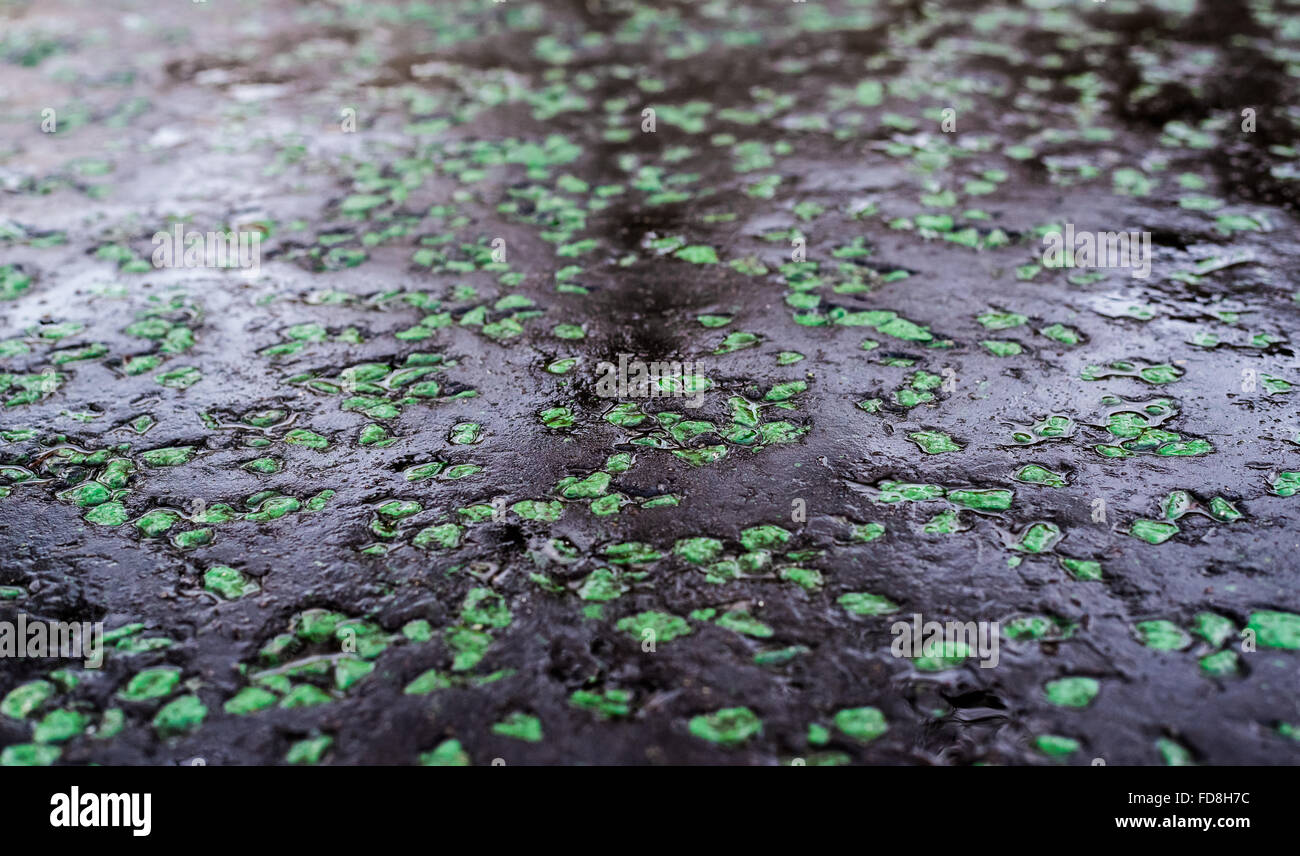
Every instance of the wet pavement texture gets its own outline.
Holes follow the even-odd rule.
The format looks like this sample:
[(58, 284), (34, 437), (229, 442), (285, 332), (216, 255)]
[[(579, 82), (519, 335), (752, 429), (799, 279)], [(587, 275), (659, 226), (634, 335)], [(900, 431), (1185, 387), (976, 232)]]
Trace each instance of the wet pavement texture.
[[(173, 3), (5, 2), (0, 10), (0, 618), (104, 622), (107, 655), (100, 670), (67, 660), (8, 658), (0, 668), (0, 761), (6, 764), (453, 764), (472, 763), (1279, 764), (1300, 762), (1300, 421), (1296, 413), (1300, 171), (1300, 5), (1280, 2), (723, 2)], [(156, 232), (258, 234), (257, 268), (156, 267)], [(1149, 271), (1045, 255), (1051, 233), (1147, 232)], [(895, 622), (995, 622), (996, 666), (980, 644), (895, 657)], [(601, 384), (618, 359), (682, 363), (651, 399)]]

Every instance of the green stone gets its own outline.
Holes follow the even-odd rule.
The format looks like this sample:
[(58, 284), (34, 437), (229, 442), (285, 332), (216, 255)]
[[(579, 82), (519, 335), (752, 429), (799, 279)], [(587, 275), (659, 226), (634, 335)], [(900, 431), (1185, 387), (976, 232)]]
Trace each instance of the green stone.
[(439, 744), (433, 751), (420, 754), (419, 758), (421, 766), (471, 766), (470, 757), (463, 749), (459, 741), (454, 739), (448, 739)]
[(1300, 615), (1279, 611), (1256, 611), (1248, 617), (1247, 629), (1253, 631), (1258, 645), (1262, 647), (1292, 650), (1300, 649)]
[(173, 667), (160, 667), (143, 670), (132, 677), (125, 689), (117, 693), (122, 699), (130, 701), (141, 701), (165, 697), (171, 694), (180, 684), (180, 670)]
[(842, 732), (851, 738), (865, 743), (877, 739), (889, 729), (883, 713), (877, 708), (868, 706), (841, 710), (834, 715), (834, 724)]
[(55, 694), (55, 685), (46, 680), (37, 680), (20, 685), (9, 692), (0, 703), (0, 714), (16, 719), (24, 719), (31, 713), (36, 710)]
[(1046, 695), (1049, 702), (1058, 706), (1079, 708), (1086, 707), (1092, 701), (1099, 691), (1100, 685), (1098, 681), (1092, 678), (1082, 677), (1067, 677), (1048, 682), (1045, 687)]
[(504, 720), (493, 725), (491, 729), (492, 733), (502, 736), (533, 743), (541, 742), (543, 734), (541, 722), (537, 717), (519, 712), (509, 714)]
[(762, 722), (753, 711), (746, 707), (721, 708), (714, 713), (695, 716), (689, 721), (688, 728), (692, 735), (701, 739), (726, 746), (735, 746), (762, 732)]
[(666, 642), (692, 633), (691, 628), (684, 619), (670, 614), (650, 611), (627, 617), (618, 621), (616, 625), (617, 629), (630, 634), (640, 640), (655, 642)]
[(199, 729), (207, 714), (207, 709), (196, 695), (187, 695), (176, 698), (160, 709), (153, 719), (153, 725), (160, 736), (169, 736), (187, 733)]

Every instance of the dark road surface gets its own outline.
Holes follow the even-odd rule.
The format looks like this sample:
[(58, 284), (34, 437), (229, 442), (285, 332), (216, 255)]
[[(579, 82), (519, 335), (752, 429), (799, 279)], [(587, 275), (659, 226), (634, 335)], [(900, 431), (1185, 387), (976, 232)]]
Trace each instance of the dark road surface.
[[(1300, 6), (1278, 2), (720, 2), (156, 3), (0, 1), (0, 618), (104, 622), (104, 668), (34, 657), (0, 660), (0, 761), (6, 764), (548, 763), (895, 764), (1292, 764), (1300, 762), (1300, 378), (1293, 337), (1300, 328)], [(155, 267), (155, 232), (236, 230), (259, 236), (257, 268)], [(1149, 271), (1051, 264), (1043, 235), (1146, 232)], [(895, 623), (995, 621), (996, 661), (958, 643), (920, 657), (894, 656)], [(620, 359), (688, 363), (657, 398), (603, 395), (600, 364)]]

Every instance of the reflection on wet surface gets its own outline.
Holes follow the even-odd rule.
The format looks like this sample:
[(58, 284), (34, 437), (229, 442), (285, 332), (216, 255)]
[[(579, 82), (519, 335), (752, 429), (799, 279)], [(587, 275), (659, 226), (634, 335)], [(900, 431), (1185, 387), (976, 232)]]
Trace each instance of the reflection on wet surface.
[[(0, 46), (0, 618), (104, 622), (104, 668), (59, 659), (13, 658), (0, 673), (3, 763), (492, 763), (587, 763), (1230, 764), (1295, 762), (1298, 686), (1296, 331), (1297, 22), (1281, 3), (970, 3), (961, 8), (881, 3), (592, 3), (182, 4), (163, 18), (151, 4), (3, 4)], [(1043, 251), (1067, 234), (1137, 233), (1132, 267), (1067, 265)], [(894, 645), (911, 622), (968, 625), (974, 635), (898, 655)], [(224, 230), (256, 235), (256, 266), (210, 267)], [(652, 381), (603, 386), (601, 365), (666, 364)], [(179, 234), (174, 265), (157, 266), (158, 233)]]

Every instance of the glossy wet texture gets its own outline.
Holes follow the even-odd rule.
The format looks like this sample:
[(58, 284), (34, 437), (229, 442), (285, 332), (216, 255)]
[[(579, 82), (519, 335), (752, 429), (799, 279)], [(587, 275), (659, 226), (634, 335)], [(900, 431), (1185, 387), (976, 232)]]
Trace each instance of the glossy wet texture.
[[(482, 2), (423, 4), (0, 4), (0, 616), (103, 622), (110, 636), (104, 669), (59, 660), (0, 660), (0, 742), (4, 764), (505, 763), (1267, 764), (1300, 762), (1300, 423), (1296, 417), (1300, 170), (1300, 17), (1279, 2), (774, 3)], [(154, 269), (152, 236), (175, 226), (259, 232), (260, 270)], [(1151, 233), (1151, 272), (1046, 266), (1042, 236), (1069, 224), (1077, 231)], [(1000, 623), (997, 666), (961, 646), (896, 658), (891, 624), (923, 620)], [(653, 398), (603, 396), (601, 362), (685, 362)]]

